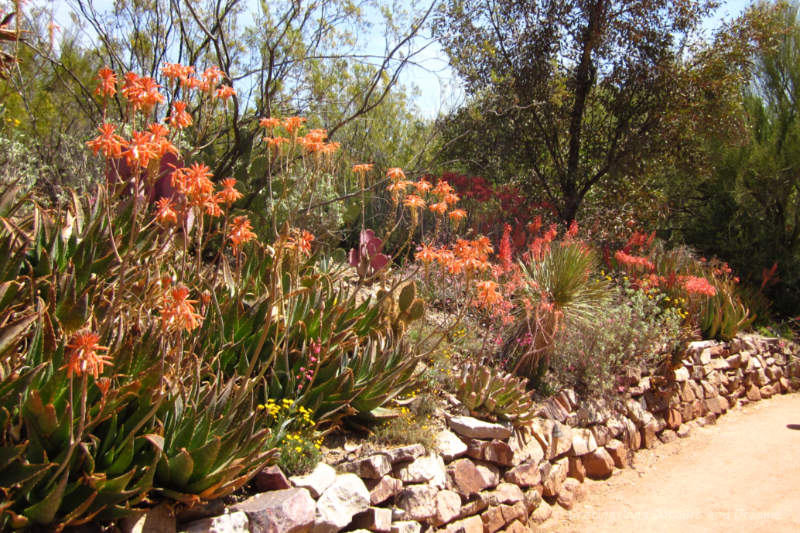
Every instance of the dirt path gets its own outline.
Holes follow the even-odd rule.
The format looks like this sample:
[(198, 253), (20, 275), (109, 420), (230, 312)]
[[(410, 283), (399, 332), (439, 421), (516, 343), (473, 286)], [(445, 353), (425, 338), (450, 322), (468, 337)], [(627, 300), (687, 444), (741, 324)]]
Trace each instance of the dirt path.
[(800, 393), (777, 397), (736, 409), (721, 417), (716, 425), (693, 429), (689, 438), (636, 453), (634, 468), (618, 471), (608, 480), (601, 482), (586, 481), (589, 494), (568, 513), (559, 507), (540, 530), (550, 532), (739, 532), (800, 532)]

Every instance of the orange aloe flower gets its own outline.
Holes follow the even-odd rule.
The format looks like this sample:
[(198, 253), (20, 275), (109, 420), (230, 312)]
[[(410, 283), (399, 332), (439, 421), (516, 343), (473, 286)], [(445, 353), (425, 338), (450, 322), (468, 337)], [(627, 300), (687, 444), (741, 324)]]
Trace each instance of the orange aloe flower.
[(186, 111), (187, 104), (182, 101), (174, 101), (172, 112), (168, 119), (169, 124), (178, 129), (182, 129), (191, 125), (193, 122), (192, 116)]
[(169, 132), (168, 128), (161, 124), (157, 123), (152, 123), (148, 125), (148, 131), (151, 135), (151, 143), (159, 158), (163, 157), (168, 152), (178, 155), (178, 150), (168, 139)]
[(434, 248), (426, 244), (423, 244), (418, 247), (415, 255), (415, 259), (422, 262), (427, 264), (437, 260), (439, 255)]
[(387, 176), (394, 181), (404, 180), (406, 176), (402, 169), (397, 167), (394, 167), (387, 170)]
[(429, 209), (433, 212), (438, 215), (444, 215), (448, 208), (447, 203), (443, 202), (437, 202), (429, 206)]
[(236, 216), (231, 223), (231, 228), (229, 234), (229, 238), (232, 243), (234, 249), (234, 253), (239, 249), (241, 245), (252, 240), (257, 238), (257, 236), (252, 230), (251, 224), (247, 216)]
[(453, 209), (448, 215), (450, 219), (456, 223), (460, 222), (461, 220), (465, 218), (467, 214), (465, 210), (463, 209)]
[(232, 178), (227, 178), (222, 180), (222, 190), (216, 194), (216, 198), (218, 202), (229, 206), (239, 199), (243, 197), (242, 193), (235, 189), (236, 179)]
[(403, 203), (406, 207), (415, 208), (413, 209), (420, 208), (424, 208), (426, 204), (424, 200), (418, 195), (410, 194), (412, 195), (407, 195)]
[(292, 135), (296, 133), (302, 125), (306, 122), (306, 118), (294, 116), (295, 117), (289, 117), (284, 120), (284, 127), (288, 133)]
[(277, 118), (273, 117), (266, 117), (259, 120), (259, 126), (260, 126), (266, 129), (273, 130), (281, 125), (281, 120)]
[(293, 230), (297, 236), (290, 236), (287, 240), (286, 246), (290, 248), (295, 248), (302, 253), (309, 256), (311, 252), (311, 243), (316, 239), (314, 235), (306, 230), (301, 231), (297, 230)]
[(401, 180), (396, 182), (390, 183), (387, 187), (387, 191), (394, 193), (392, 194), (397, 194), (405, 192), (406, 188), (412, 183), (405, 180)]
[(202, 316), (196, 313), (194, 306), (198, 301), (188, 299), (189, 293), (189, 289), (183, 286), (171, 288), (163, 300), (160, 307), (160, 314), (162, 322), (162, 326), (166, 329), (171, 331), (180, 330), (191, 331), (197, 328), (202, 320)]
[(452, 188), (446, 180), (440, 180), (431, 192), (435, 194), (441, 198), (444, 198), (448, 194), (453, 192)]
[(106, 158), (120, 158), (122, 155), (122, 151), (125, 146), (125, 140), (120, 136), (115, 134), (115, 125), (108, 123), (103, 123), (98, 128), (101, 134), (97, 137), (87, 142), (87, 146), (92, 150), (95, 156), (101, 151)]
[(458, 195), (454, 193), (448, 193), (443, 196), (443, 201), (449, 205), (457, 204), (460, 199)]
[(476, 303), (479, 307), (489, 308), (494, 306), (503, 301), (503, 295), (497, 291), (499, 287), (496, 282), (490, 280), (478, 282), (476, 285), (478, 300)]
[(202, 75), (203, 81), (211, 86), (215, 86), (224, 76), (225, 78), (225, 73), (216, 66), (212, 66), (205, 69)]
[(236, 91), (232, 86), (228, 85), (224, 85), (217, 89), (215, 94), (215, 98), (225, 101), (232, 97), (236, 95)]
[(289, 139), (282, 137), (264, 137), (264, 141), (267, 142), (270, 147), (275, 148), (279, 148), (281, 144), (290, 143)]
[(132, 134), (131, 139), (128, 145), (128, 149), (123, 152), (127, 163), (131, 168), (139, 166), (143, 168), (147, 168), (151, 160), (156, 160), (159, 156), (159, 147), (152, 142), (152, 134), (148, 132), (134, 132)]
[(432, 186), (430, 182), (423, 178), (414, 184), (417, 190), (421, 195), (431, 190)]
[(117, 77), (113, 70), (107, 67), (104, 67), (99, 70), (96, 78), (99, 82), (95, 92), (96, 95), (101, 95), (107, 97), (113, 97), (116, 93), (116, 89)]
[(361, 174), (362, 175), (367, 173), (373, 169), (374, 165), (372, 164), (357, 164), (352, 167), (352, 171), (357, 174)]
[(160, 69), (162, 74), (169, 79), (179, 79), (187, 77), (190, 73), (188, 69), (190, 67), (186, 67), (178, 63), (171, 63), (165, 62)]
[(76, 334), (67, 346), (66, 362), (59, 370), (66, 369), (68, 377), (72, 378), (73, 372), (76, 376), (80, 376), (86, 373), (91, 374), (96, 380), (102, 372), (105, 365), (111, 365), (113, 361), (106, 355), (102, 355), (97, 352), (107, 351), (108, 347), (100, 346), (98, 343), (100, 339), (96, 333), (90, 332)]
[(156, 202), (156, 219), (161, 225), (177, 224), (177, 214), (174, 209), (175, 205), (171, 198), (163, 197)]

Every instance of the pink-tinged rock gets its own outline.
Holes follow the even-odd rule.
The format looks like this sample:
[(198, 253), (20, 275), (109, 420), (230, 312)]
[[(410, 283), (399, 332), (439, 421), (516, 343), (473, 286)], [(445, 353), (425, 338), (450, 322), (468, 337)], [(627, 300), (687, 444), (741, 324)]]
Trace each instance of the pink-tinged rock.
[(554, 420), (563, 423), (569, 414), (569, 411), (565, 410), (563, 406), (556, 402), (554, 398), (549, 398), (537, 413), (537, 416)]
[(493, 533), (500, 530), (507, 524), (525, 514), (524, 504), (517, 504), (519, 507), (513, 506), (502, 505), (490, 508), (480, 515), (483, 522), (484, 529), (484, 533)]
[(532, 531), (527, 527), (519, 520), (515, 520), (503, 530), (503, 533), (529, 533)]
[(478, 494), (478, 499), (484, 502), (486, 507), (493, 506), (497, 506), (503, 504), (511, 505), (520, 502), (524, 501), (524, 495), (519, 486), (509, 483), (500, 483), (495, 490), (482, 492)]
[(388, 457), (392, 465), (401, 462), (411, 461), (425, 455), (425, 447), (420, 444), (413, 444), (411, 445), (405, 446), (382, 451), (382, 453)]
[(496, 486), (499, 482), (499, 470), (494, 465), (488, 464), (477, 464), (469, 459), (463, 458), (455, 461), (448, 465), (447, 470), (458, 493), (466, 497), (479, 492), (487, 488)]
[(529, 514), (535, 510), (539, 505), (542, 501), (542, 496), (541, 491), (535, 488), (525, 491), (523, 504), (524, 502), (526, 509)]
[(436, 526), (441, 526), (449, 523), (458, 517), (461, 511), (461, 497), (455, 492), (447, 490), (442, 490), (437, 493), (435, 499), (435, 512), (430, 522)]
[(593, 451), (597, 448), (597, 443), (593, 434), (590, 429), (574, 429), (572, 432), (572, 444), (571, 455), (581, 456)]
[(481, 498), (479, 492), (479, 497), (475, 499), (470, 501), (462, 506), (460, 511), (459, 516), (464, 517), (469, 516), (476, 515), (488, 508), (488, 502), (485, 498)]
[(333, 533), (337, 532), (349, 524), (355, 515), (368, 509), (370, 502), (370, 494), (362, 480), (355, 474), (350, 473), (339, 475), (331, 486), (326, 489), (317, 501), (313, 533)]
[[(180, 533), (250, 533), (250, 523), (248, 517), (244, 512), (238, 511), (239, 512), (228, 513), (195, 521), (183, 526)], [(157, 530), (146, 530), (151, 532), (157, 533)]]
[(582, 456), (582, 460), (587, 473), (588, 477), (595, 479), (602, 479), (610, 476), (613, 471), (614, 466), (614, 462), (608, 451), (604, 448), (598, 448), (590, 453)]
[(484, 528), (482, 519), (477, 515), (473, 516), (470, 516), (461, 520), (448, 524), (445, 529), (445, 533), (484, 533)]
[(495, 439), (486, 444), (483, 453), (483, 459), (499, 466), (511, 467), (514, 462), (514, 453), (510, 446), (506, 442)]
[(394, 476), (407, 484), (412, 483), (427, 483), (437, 488), (441, 489), (445, 488), (447, 479), (444, 462), (440, 456), (436, 454), (432, 454), (419, 457), (410, 463), (398, 464), (394, 469)]
[(780, 379), (779, 377), (779, 382), (781, 393), (781, 394), (785, 394), (792, 391), (792, 388), (790, 382), (787, 378), (783, 377), (781, 377)]
[(421, 525), (419, 522), (411, 520), (404, 520), (402, 521), (393, 522), (391, 528), (390, 533), (421, 533)]
[(342, 464), (340, 467), (341, 471), (355, 474), (363, 479), (379, 479), (392, 471), (392, 464), (387, 456), (383, 454), (376, 454), (371, 456)]
[(551, 517), (553, 512), (551, 506), (545, 501), (541, 501), (537, 507), (530, 515), (529, 520), (536, 524), (541, 524), (547, 521)]
[(774, 395), (774, 391), (770, 385), (765, 385), (760, 388), (760, 394), (763, 399), (768, 399)]
[(520, 465), (509, 470), (504, 474), (504, 479), (508, 482), (523, 487), (529, 487), (537, 485), (541, 480), (541, 474), (537, 463), (529, 463)]
[(630, 464), (630, 453), (625, 444), (618, 440), (612, 440), (604, 447), (611, 457), (615, 467), (620, 469), (628, 467)]
[(439, 490), (427, 484), (421, 484), (419, 485), (408, 485), (396, 496), (395, 501), (398, 508), (404, 510), (407, 517), (417, 521), (427, 520), (435, 515), (436, 511), (436, 496)]
[(315, 520), (315, 503), (307, 489), (293, 488), (258, 494), (242, 502), (236, 504), (230, 508), (232, 512), (243, 512), (248, 516), (251, 533), (275, 533), (279, 532), (294, 533), (303, 533), (309, 531)]
[(512, 432), (510, 426), (483, 421), (472, 417), (464, 416), (458, 416), (449, 418), (448, 423), (452, 430), (463, 437), (479, 439), (506, 439), (511, 436)]
[(485, 447), (488, 445), (488, 441), (477, 439), (466, 439), (467, 449), (466, 455), (471, 458), (479, 460), (483, 460)]
[(660, 433), (658, 437), (661, 442), (666, 444), (674, 441), (678, 439), (677, 433), (673, 430), (667, 429)]
[(467, 445), (455, 434), (448, 430), (442, 430), (435, 437), (434, 449), (442, 456), (444, 460), (449, 462), (466, 454), (467, 450)]
[(755, 385), (751, 385), (747, 390), (746, 395), (748, 400), (752, 402), (760, 401), (762, 397), (759, 388)]
[(516, 466), (526, 463), (538, 463), (544, 458), (545, 454), (544, 450), (538, 439), (534, 435), (530, 427), (526, 425), (522, 430), (515, 432), (509, 440), (508, 443), (513, 453), (513, 465)]
[(349, 528), (358, 528), (380, 533), (387, 533), (391, 530), (392, 514), (391, 510), (386, 508), (371, 507), (355, 516)]
[(569, 457), (568, 464), (568, 470), (567, 475), (569, 478), (573, 478), (582, 483), (585, 479), (586, 475), (586, 471), (584, 466), (580, 457), (575, 456)]
[(517, 519), (522, 519), (526, 516), (527, 512), (525, 506), (522, 502), (511, 505), (501, 505), (500, 507), (505, 523), (507, 524)]
[(369, 491), (371, 505), (379, 505), (400, 492), (403, 487), (403, 482), (388, 475), (378, 480), (367, 480), (366, 485)]
[(718, 396), (713, 398), (706, 400), (706, 404), (710, 412), (711, 412), (717, 415), (727, 412), (730, 406), (728, 400), (722, 396)]
[(677, 429), (681, 425), (682, 421), (682, 416), (679, 410), (673, 408), (667, 409), (665, 420), (667, 426), (671, 429)]
[(259, 492), (264, 492), (272, 490), (282, 490), (290, 488), (292, 485), (279, 467), (274, 465), (265, 468), (254, 476), (253, 481), (255, 489)]
[(335, 480), (337, 475), (334, 468), (324, 463), (320, 462), (309, 474), (298, 476), (294, 476), (290, 478), (295, 487), (308, 489), (313, 498), (318, 498)]
[(641, 427), (642, 445), (645, 449), (650, 449), (656, 446), (658, 442), (657, 435), (656, 437), (657, 425), (654, 420)]
[(558, 494), (564, 481), (566, 480), (568, 471), (567, 458), (551, 465), (546, 476), (543, 473), (543, 495), (546, 497), (556, 497)]
[(680, 438), (685, 438), (689, 436), (690, 434), (690, 427), (686, 424), (682, 424), (676, 431), (676, 435)]
[(586, 488), (577, 479), (569, 478), (564, 483), (556, 501), (560, 506), (568, 510), (572, 509), (575, 503), (580, 501), (586, 496)]
[(612, 438), (611, 432), (607, 426), (603, 425), (595, 425), (590, 428), (594, 437), (597, 446), (603, 446)]

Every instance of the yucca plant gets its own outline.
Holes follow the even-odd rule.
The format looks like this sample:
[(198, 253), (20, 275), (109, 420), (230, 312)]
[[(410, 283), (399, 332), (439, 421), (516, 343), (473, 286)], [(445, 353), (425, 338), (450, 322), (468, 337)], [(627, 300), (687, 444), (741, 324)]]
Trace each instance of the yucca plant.
[(598, 262), (596, 254), (582, 243), (571, 241), (553, 243), (538, 257), (533, 257), (521, 262), (522, 283), (514, 298), (517, 310), (517, 320), (506, 337), (503, 350), (510, 358), (510, 366), (516, 374), (530, 378), (534, 387), (547, 367), (553, 341), (558, 328), (571, 322), (591, 321), (604, 302), (608, 300), (608, 285), (597, 276)]

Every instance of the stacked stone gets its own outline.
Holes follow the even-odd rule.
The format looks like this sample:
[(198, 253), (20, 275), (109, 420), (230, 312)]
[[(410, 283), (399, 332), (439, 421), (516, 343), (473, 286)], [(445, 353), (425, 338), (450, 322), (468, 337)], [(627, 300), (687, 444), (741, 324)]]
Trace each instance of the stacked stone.
[[(465, 533), (526, 532), (550, 518), (554, 504), (569, 509), (585, 495), (584, 478), (602, 479), (631, 464), (634, 451), (688, 436), (691, 427), (710, 423), (733, 406), (800, 389), (800, 363), (796, 346), (758, 336), (741, 336), (728, 343), (708, 341), (691, 343), (680, 366), (671, 375), (638, 377), (625, 398), (611, 402), (596, 398), (581, 401), (568, 389), (547, 400), (532, 423), (515, 431), (508, 425), (483, 421), (469, 416), (447, 416), (448, 429), (437, 434), (435, 448), (428, 453), (420, 444), (391, 449), (331, 466), (321, 463), (309, 475), (287, 478), (274, 466), (255, 477), (255, 488), (265, 491), (220, 512), (219, 505), (210, 505), (212, 517), (202, 517), (202, 508), (184, 516), (182, 532), (275, 533), (335, 533), (342, 531), (389, 533), (416, 533), (427, 532)], [(125, 533), (137, 531), (135, 518), (122, 528)]]

